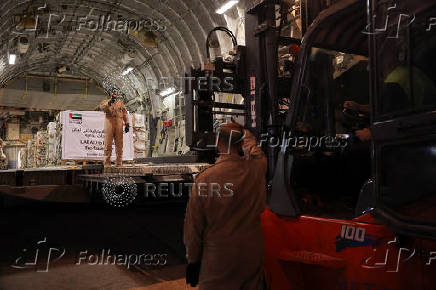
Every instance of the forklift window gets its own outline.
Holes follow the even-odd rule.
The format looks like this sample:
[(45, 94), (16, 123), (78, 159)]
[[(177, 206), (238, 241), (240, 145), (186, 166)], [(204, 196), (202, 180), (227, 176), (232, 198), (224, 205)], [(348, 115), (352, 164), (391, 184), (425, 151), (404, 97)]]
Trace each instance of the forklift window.
[[(430, 111), (436, 108), (436, 77), (435, 73), (436, 65), (434, 54), (436, 50), (436, 31), (429, 22), (436, 13), (435, 7), (419, 12), (423, 8), (416, 3), (407, 3), (410, 1), (402, 1), (395, 9), (389, 9), (389, 19), (398, 19), (402, 21), (388, 21), (388, 27), (383, 31), (379, 30), (375, 36), (377, 71), (377, 86), (376, 119), (382, 119), (391, 118), (396, 115), (403, 115), (415, 112)], [(388, 9), (388, 4), (379, 4), (375, 15), (381, 14)], [(382, 27), (382, 23), (375, 23), (376, 27)], [(426, 6), (431, 3), (423, 3), (422, 5)]]
[(369, 103), (369, 82), (368, 59), (362, 56), (347, 54), (341, 52), (317, 48), (313, 48), (310, 57), (306, 66), (305, 85), (307, 93), (302, 96), (297, 114), (297, 121), (296, 136), (313, 140), (308, 144), (318, 146), (300, 146), (294, 151), (295, 161), (292, 176), (293, 185), (303, 213), (330, 218), (352, 218), (361, 187), (370, 176), (370, 144), (352, 140), (355, 130), (369, 126), (369, 121), (360, 128), (352, 121), (345, 119), (343, 113), (343, 106), (345, 101), (351, 101), (364, 105)]
[[(436, 31), (433, 27), (436, 13), (436, 0), (417, 0), (413, 1), (400, 1), (395, 8), (389, 10), (390, 19), (402, 19), (404, 22), (390, 21), (384, 30), (380, 30), (374, 37), (375, 45), (372, 55), (376, 58), (376, 70), (375, 121), (374, 132), (380, 136), (375, 144), (377, 175), (378, 207), (393, 215), (401, 216), (402, 226), (409, 222), (424, 222), (425, 224), (436, 223), (436, 213), (434, 209), (436, 204), (436, 143), (434, 120), (429, 118), (428, 111), (434, 111), (436, 107), (436, 59), (434, 55), (436, 48)], [(380, 1), (375, 12), (379, 16), (390, 7), (388, 3)], [(412, 124), (410, 128), (401, 125), (402, 120), (407, 120)], [(375, 22), (376, 27), (384, 27), (378, 21), (383, 21), (377, 17)], [(379, 132), (393, 133), (391, 137)], [(382, 129), (376, 125), (381, 124), (386, 127)]]

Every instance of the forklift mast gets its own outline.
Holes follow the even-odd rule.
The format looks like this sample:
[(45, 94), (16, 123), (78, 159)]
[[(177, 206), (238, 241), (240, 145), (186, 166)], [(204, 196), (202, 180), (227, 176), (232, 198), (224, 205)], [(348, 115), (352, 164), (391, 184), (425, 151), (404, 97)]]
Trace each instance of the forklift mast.
[[(337, 1), (302, 1), (264, 0), (247, 11), (245, 18), (245, 46), (238, 45), (234, 36), (231, 31), (224, 27), (217, 27), (209, 32), (206, 42), (206, 53), (208, 61), (197, 69), (193, 69), (186, 76), (185, 90), (186, 110), (186, 143), (193, 151), (199, 151), (203, 161), (213, 162), (215, 155), (214, 147), (215, 139), (214, 116), (220, 115), (235, 116), (244, 116), (245, 126), (259, 139), (267, 139), (262, 146), (268, 157), (268, 180), (273, 180), (279, 146), (267, 146), (271, 143), (276, 144), (284, 132), (284, 125), (291, 101), (291, 86), (302, 38), (308, 27), (321, 11)], [(211, 61), (209, 50), (209, 42), (212, 35), (215, 31), (223, 31), (231, 37), (234, 47), (230, 54), (232, 60), (224, 60), (221, 56)], [(215, 101), (214, 94), (219, 93), (241, 94), (244, 100), (243, 104), (232, 104)], [(286, 25), (295, 27), (283, 33)], [(220, 109), (232, 109), (238, 112), (224, 112)], [(226, 86), (226, 80), (231, 80), (232, 86)]]
[[(290, 1), (265, 0), (247, 11), (245, 19), (245, 46), (238, 46), (233, 35), (227, 28), (217, 27), (209, 33), (206, 46), (207, 56), (209, 61), (209, 39), (212, 33), (218, 30), (226, 32), (233, 40), (234, 49), (231, 53), (232, 57), (231, 61), (218, 57), (212, 62), (206, 63), (199, 69), (194, 69), (186, 76), (187, 81), (185, 85), (186, 115), (186, 136), (187, 144), (191, 149), (202, 152), (206, 159), (211, 161), (212, 150), (208, 144), (214, 144), (214, 116), (218, 114), (231, 115), (245, 115), (245, 126), (258, 138), (268, 136), (268, 140), (277, 140), (280, 136), (287, 109), (283, 104), (284, 100), (289, 100), (293, 68), (293, 64), (289, 59), (279, 64), (279, 53), (293, 56), (295, 61), (301, 41), (301, 31), (298, 38), (287, 36), (281, 36), (282, 26), (292, 8)], [(214, 102), (214, 96), (215, 92), (222, 92), (242, 95), (244, 101), (243, 105)], [(268, 175), (270, 181), (273, 177), (277, 148), (264, 144), (268, 157)], [(221, 113), (215, 110), (221, 108), (238, 110), (242, 112)], [(231, 79), (234, 85), (230, 88), (225, 86), (225, 78)], [(210, 85), (216, 83), (218, 77), (222, 86)]]

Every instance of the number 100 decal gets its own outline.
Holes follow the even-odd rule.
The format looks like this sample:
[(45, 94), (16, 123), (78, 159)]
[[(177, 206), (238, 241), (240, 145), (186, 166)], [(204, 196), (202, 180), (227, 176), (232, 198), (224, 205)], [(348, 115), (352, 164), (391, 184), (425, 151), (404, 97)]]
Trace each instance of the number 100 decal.
[(365, 237), (365, 228), (352, 226), (350, 225), (342, 225), (341, 228), (341, 238), (348, 239), (346, 240), (351, 240), (361, 242), (363, 242)]

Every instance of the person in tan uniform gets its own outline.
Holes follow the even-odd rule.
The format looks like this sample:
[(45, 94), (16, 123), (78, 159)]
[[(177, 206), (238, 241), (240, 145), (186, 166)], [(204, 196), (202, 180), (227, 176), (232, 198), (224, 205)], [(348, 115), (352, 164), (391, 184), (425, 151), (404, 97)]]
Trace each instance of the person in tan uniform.
[(264, 274), (263, 270), (264, 242), (261, 228), (260, 217), (266, 205), (266, 182), (267, 162), (264, 154), (253, 135), (239, 124), (232, 122), (221, 126), (218, 139), (218, 151), (220, 155), (215, 164), (198, 175), (195, 180), (187, 207), (184, 228), (184, 239), (188, 264), (186, 278), (188, 284), (195, 286), (199, 283), (199, 290), (253, 290), (264, 289)]
[(116, 160), (116, 166), (122, 166), (123, 146), (123, 120), (125, 124), (125, 133), (129, 133), (130, 127), (127, 110), (122, 100), (118, 97), (118, 93), (116, 89), (109, 90), (110, 98), (102, 102), (99, 107), (105, 114), (106, 118), (105, 119), (104, 132), (105, 130), (105, 161), (104, 166), (110, 166), (111, 162), (112, 148), (113, 140), (115, 140)]

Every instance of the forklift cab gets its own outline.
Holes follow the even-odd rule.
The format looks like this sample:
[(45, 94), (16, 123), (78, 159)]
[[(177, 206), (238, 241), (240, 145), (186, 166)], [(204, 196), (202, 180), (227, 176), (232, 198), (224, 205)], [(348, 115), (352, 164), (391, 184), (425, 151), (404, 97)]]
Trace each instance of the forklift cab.
[[(435, 289), (433, 275), (436, 271), (436, 115), (436, 63), (432, 53), (436, 48), (435, 0), (395, 1), (371, 1), (343, 0), (322, 11), (309, 28), (303, 39), (293, 81), (288, 115), (284, 127), (283, 141), (277, 159), (267, 209), (261, 217), (265, 240), (265, 272), (269, 289)], [(343, 106), (346, 100), (365, 105), (367, 110), (349, 110)], [(369, 139), (361, 138), (361, 130), (370, 132)]]

